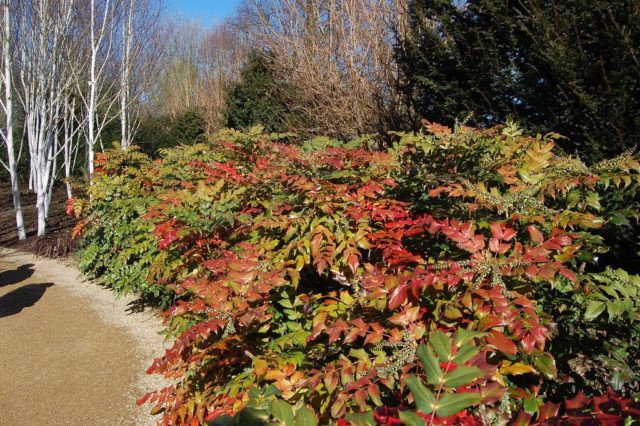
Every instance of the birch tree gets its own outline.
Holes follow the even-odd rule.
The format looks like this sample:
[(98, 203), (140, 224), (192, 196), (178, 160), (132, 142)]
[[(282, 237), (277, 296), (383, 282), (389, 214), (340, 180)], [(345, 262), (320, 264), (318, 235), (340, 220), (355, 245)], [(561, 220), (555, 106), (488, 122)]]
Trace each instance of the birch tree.
[(72, 184), (71, 183), (77, 160), (80, 149), (81, 142), (79, 134), (84, 124), (76, 114), (76, 96), (66, 96), (63, 103), (62, 126), (62, 131), (63, 135), (60, 149), (62, 156), (62, 168), (64, 173), (67, 198), (73, 198)]
[(3, 166), (7, 169), (10, 177), (10, 183), (15, 214), (16, 226), (19, 240), (24, 240), (26, 237), (19, 186), (19, 179), (17, 166), (22, 152), (22, 145), (21, 143), (17, 153), (14, 141), (13, 92), (13, 65), (12, 36), (13, 32), (11, 7), (10, 6), (10, 0), (2, 0), (2, 27), (1, 31), (2, 43), (2, 83), (3, 97), (1, 103), (5, 119), (4, 128), (0, 130), (0, 135), (7, 151), (7, 163), (3, 162)]
[(126, 7), (125, 12), (124, 19), (122, 19), (122, 47), (120, 93), (120, 113), (121, 135), (121, 144), (123, 149), (127, 149), (131, 142), (131, 136), (132, 124), (130, 121), (130, 84), (131, 60), (133, 40), (133, 23), (136, 0), (125, 0)]
[(114, 53), (115, 28), (118, 17), (118, 8), (115, 0), (89, 0), (84, 35), (86, 39), (88, 54), (87, 65), (73, 68), (77, 87), (77, 91), (84, 108), (85, 118), (83, 131), (86, 142), (87, 161), (89, 176), (93, 175), (94, 169), (94, 155), (96, 146), (100, 140), (100, 135), (105, 126), (117, 116), (113, 111), (117, 104), (119, 97), (117, 93), (117, 78), (113, 78), (111, 64)]
[(18, 93), (25, 115), (25, 131), (28, 143), (33, 184), (36, 195), (37, 223), (37, 236), (45, 234), (46, 224), (53, 186), (56, 176), (58, 148), (58, 123), (61, 112), (61, 102), (71, 86), (72, 82), (67, 65), (71, 62), (70, 56), (75, 0), (31, 0), (21, 3), (21, 25), (18, 34), (20, 38), (20, 48), (18, 69), (20, 87)]

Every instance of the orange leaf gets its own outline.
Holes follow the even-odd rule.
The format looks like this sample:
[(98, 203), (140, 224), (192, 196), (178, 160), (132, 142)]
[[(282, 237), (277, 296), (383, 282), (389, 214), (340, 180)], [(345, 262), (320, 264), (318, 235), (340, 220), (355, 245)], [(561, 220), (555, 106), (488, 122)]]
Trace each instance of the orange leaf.
[(515, 343), (511, 340), (503, 333), (497, 330), (492, 330), (490, 335), (486, 337), (487, 343), (504, 353), (510, 355), (515, 355), (517, 352), (517, 347)]

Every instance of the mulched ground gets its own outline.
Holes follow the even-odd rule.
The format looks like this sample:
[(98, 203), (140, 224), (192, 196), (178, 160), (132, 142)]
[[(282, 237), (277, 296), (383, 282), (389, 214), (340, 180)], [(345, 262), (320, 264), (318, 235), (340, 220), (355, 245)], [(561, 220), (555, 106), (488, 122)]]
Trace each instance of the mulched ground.
[(15, 216), (10, 189), (7, 183), (3, 182), (0, 186), (0, 246), (9, 247), (49, 257), (66, 257), (74, 250), (74, 243), (70, 237), (71, 230), (76, 223), (76, 219), (66, 215), (66, 202), (67, 198), (64, 186), (55, 187), (52, 197), (50, 215), (47, 221), (47, 234), (42, 237), (37, 237), (37, 214), (35, 206), (35, 194), (27, 190), (22, 190), (21, 195), (27, 238), (23, 241), (18, 241), (15, 225)]

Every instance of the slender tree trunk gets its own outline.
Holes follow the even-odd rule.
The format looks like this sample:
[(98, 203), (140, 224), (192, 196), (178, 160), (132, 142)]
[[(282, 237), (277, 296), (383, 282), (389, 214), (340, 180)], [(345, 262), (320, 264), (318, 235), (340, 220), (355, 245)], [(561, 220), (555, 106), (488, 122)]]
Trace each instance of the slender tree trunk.
[(96, 35), (96, 9), (95, 0), (91, 0), (90, 33), (91, 54), (89, 68), (89, 96), (87, 108), (87, 141), (88, 147), (87, 151), (88, 159), (88, 171), (91, 178), (94, 172), (94, 155), (97, 138), (99, 132), (96, 131), (96, 117), (98, 89), (97, 84), (98, 75), (97, 62), (98, 51), (105, 35), (108, 11), (109, 9), (109, 0), (106, 1), (104, 8), (104, 14), (102, 22), (100, 26), (99, 34)]
[(74, 130), (75, 112), (75, 98), (70, 105), (68, 98), (66, 97), (64, 106), (63, 123), (63, 128), (64, 136), (62, 153), (63, 155), (63, 164), (66, 190), (68, 199), (73, 197), (71, 182), (74, 166), (74, 155), (76, 148), (74, 142), (75, 133), (77, 128)]
[(90, 92), (89, 97), (89, 104), (87, 112), (87, 124), (88, 128), (87, 137), (87, 141), (88, 147), (87, 151), (88, 159), (88, 171), (90, 176), (93, 176), (94, 170), (94, 163), (95, 135), (95, 91), (95, 55), (92, 54), (89, 87)]
[(133, 13), (135, 6), (135, 0), (128, 0), (128, 12), (125, 19), (123, 19), (122, 48), (121, 77), (120, 100), (121, 140), (121, 145), (123, 149), (128, 148), (131, 143), (130, 138), (130, 124), (128, 118), (129, 88), (130, 82), (130, 64), (131, 48), (133, 33), (132, 34)]
[(4, 76), (6, 127), (6, 141), (8, 164), (7, 164), (10, 177), (11, 190), (15, 213), (16, 226), (19, 240), (24, 240), (26, 235), (22, 210), (18, 178), (17, 162), (15, 155), (15, 150), (13, 132), (13, 104), (12, 65), (10, 47), (11, 28), (10, 15), (8, 0), (3, 1), (4, 15), (3, 59), (4, 63), (3, 78)]

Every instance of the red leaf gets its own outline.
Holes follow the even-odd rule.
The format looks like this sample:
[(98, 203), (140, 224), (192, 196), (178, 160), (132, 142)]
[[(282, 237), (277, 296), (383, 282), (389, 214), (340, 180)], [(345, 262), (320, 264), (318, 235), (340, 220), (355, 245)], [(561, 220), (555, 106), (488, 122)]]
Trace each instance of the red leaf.
[(366, 407), (367, 407), (366, 402), (367, 396), (368, 398), (368, 393), (366, 389), (360, 389), (355, 392), (355, 400), (359, 407), (361, 411), (365, 411)]
[(135, 401), (138, 406), (145, 404), (146, 401), (151, 397), (152, 393), (150, 392), (148, 393), (139, 399)]
[(517, 418), (513, 421), (512, 425), (515, 426), (529, 426), (531, 423), (532, 415), (528, 414), (527, 415), (524, 411), (520, 411)]
[(555, 269), (548, 266), (544, 266), (538, 272), (540, 276), (547, 280), (551, 280), (555, 275), (557, 271)]
[(349, 266), (351, 270), (354, 275), (356, 274), (359, 264), (359, 257), (354, 254), (350, 254), (347, 260)]
[(577, 409), (581, 408), (589, 404), (590, 400), (581, 392), (583, 391), (579, 391), (577, 395), (574, 398), (566, 400), (565, 403), (566, 408), (570, 410)]
[(505, 241), (509, 241), (514, 237), (515, 237), (517, 233), (516, 232), (514, 229), (506, 227), (503, 231), (503, 238), (501, 238)]
[(443, 361), (445, 362), (440, 362), (440, 368), (446, 373), (447, 373), (456, 369), (457, 367), (457, 365), (455, 363), (447, 361)]
[(339, 338), (341, 334), (347, 330), (347, 324), (341, 319), (337, 319), (332, 326), (329, 331), (329, 343), (333, 343), (334, 342)]
[(492, 233), (493, 238), (499, 240), (503, 238), (503, 232), (500, 224), (499, 223), (494, 221), (490, 224), (490, 228)]
[(546, 404), (541, 407), (540, 408), (538, 420), (543, 421), (554, 417), (558, 415), (559, 407), (560, 409), (560, 404), (555, 404), (550, 401), (547, 401)]
[(492, 252), (496, 253), (500, 251), (500, 244), (499, 240), (495, 238), (491, 238), (489, 244), (489, 248)]
[(527, 229), (530, 235), (532, 241), (539, 243), (543, 242), (544, 238), (543, 234), (533, 225), (528, 225)]
[(576, 281), (576, 277), (574, 273), (570, 270), (566, 268), (563, 267), (559, 269), (560, 274), (575, 282)]
[(322, 240), (322, 233), (317, 233), (312, 240), (310, 245), (311, 251), (312, 256), (315, 257), (317, 256), (319, 248), (321, 244)]
[(371, 331), (367, 335), (365, 339), (365, 344), (376, 344), (382, 341), (383, 337), (384, 328), (378, 323), (374, 323), (372, 324), (371, 325)]
[(487, 343), (493, 346), (500, 351), (506, 354), (511, 355), (515, 355), (517, 352), (517, 347), (515, 343), (511, 340), (503, 333), (496, 330), (492, 330), (490, 335), (486, 337)]
[(521, 344), (524, 350), (527, 354), (531, 354), (532, 351), (534, 347), (536, 339), (535, 338), (533, 334), (528, 334), (521, 340)]
[(538, 272), (539, 269), (538, 268), (535, 264), (531, 264), (527, 267), (526, 272), (526, 274), (530, 277), (532, 278), (536, 276)]
[(404, 303), (407, 298), (407, 289), (406, 285), (398, 285), (391, 293), (388, 302), (388, 306), (390, 310), (394, 310)]
[(480, 331), (484, 331), (492, 328), (497, 326), (501, 324), (501, 322), (496, 316), (492, 315), (490, 315), (483, 317), (479, 322), (478, 327)]

